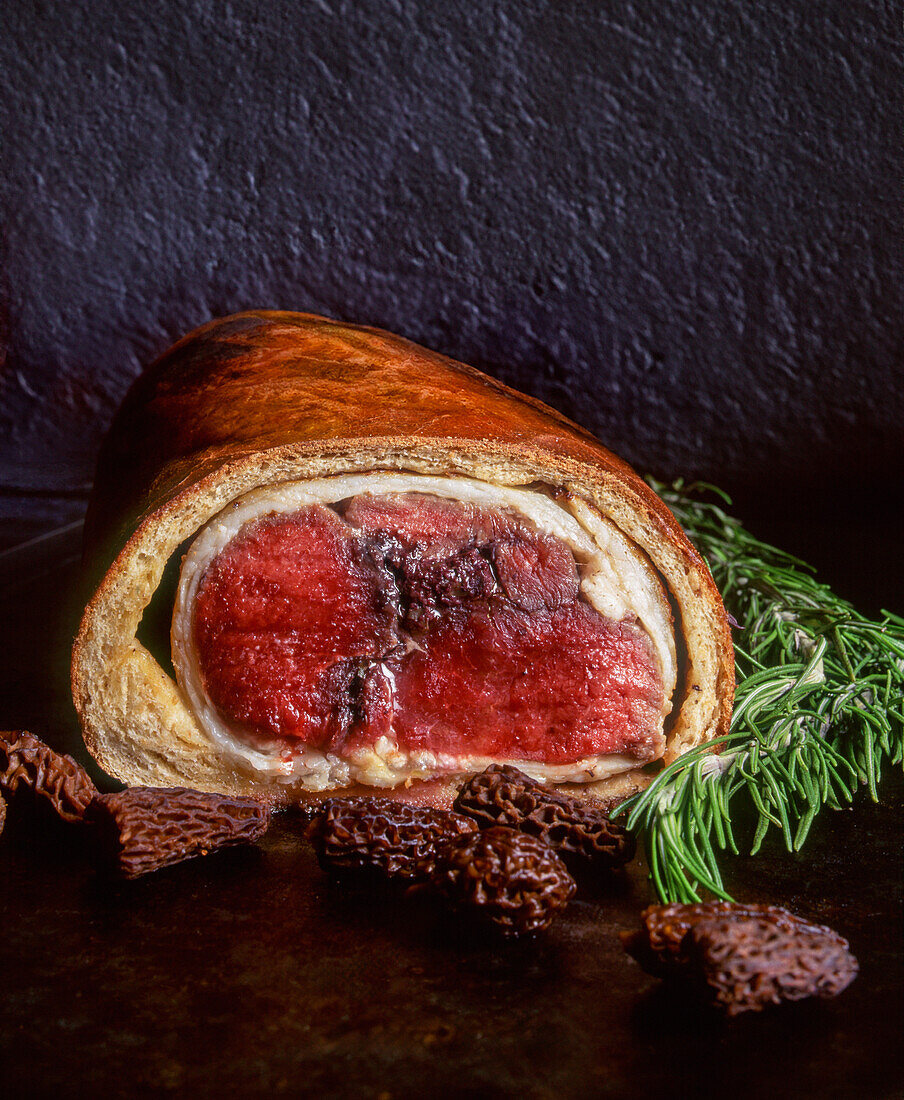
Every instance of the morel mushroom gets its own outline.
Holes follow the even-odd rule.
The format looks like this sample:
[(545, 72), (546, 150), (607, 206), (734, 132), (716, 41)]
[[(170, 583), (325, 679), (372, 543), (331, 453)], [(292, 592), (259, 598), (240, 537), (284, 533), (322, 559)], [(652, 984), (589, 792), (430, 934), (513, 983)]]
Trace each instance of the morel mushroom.
[(429, 877), (430, 886), (457, 909), (507, 936), (516, 936), (545, 929), (559, 910), (565, 907), (575, 892), (575, 884), (562, 861), (553, 849), (542, 840), (501, 826), (497, 826), (450, 840), (440, 847)]
[(471, 817), (482, 827), (489, 825), (508, 826), (546, 841), (574, 869), (589, 865), (603, 869), (619, 868), (633, 858), (636, 847), (634, 837), (621, 826), (610, 821), (602, 804), (575, 798), (536, 781), (515, 767), (508, 765), (492, 765), (471, 779), (461, 789), (454, 803), (455, 809)]
[(19, 789), (27, 789), (49, 804), (60, 818), (68, 822), (81, 822), (97, 791), (86, 771), (71, 756), (58, 754), (38, 738), (24, 730), (0, 731), (0, 790), (12, 793)]
[(254, 842), (264, 835), (270, 823), (270, 810), (255, 800), (201, 792), (185, 788), (155, 788), (133, 787), (111, 795), (98, 795), (90, 807), (90, 818), (100, 829), (118, 872), (126, 878), (133, 878), (234, 844)]
[(691, 905), (650, 906), (641, 915), (642, 927), (638, 932), (621, 934), (625, 949), (650, 973), (658, 977), (682, 979), (702, 990), (729, 1015), (760, 1010), (768, 1004), (810, 996), (827, 997), (839, 994), (855, 977), (859, 969), (846, 941), (832, 929), (809, 922), (778, 906), (710, 902)]
[(363, 798), (359, 799), (328, 799), (308, 828), (307, 835), (312, 842), (322, 868), (332, 871), (375, 871), (390, 877), (406, 878), (430, 877), (437, 843), (477, 830), (470, 818), (449, 811), (413, 806), (390, 799)]
[(858, 965), (845, 940), (829, 929), (803, 926), (788, 931), (766, 917), (752, 917), (742, 920), (725, 918), (700, 921), (689, 930), (686, 951), (692, 972), (704, 982), (714, 1002), (732, 1016), (748, 1011), (761, 1011), (766, 1005), (812, 997), (829, 998), (843, 991), (857, 975)]

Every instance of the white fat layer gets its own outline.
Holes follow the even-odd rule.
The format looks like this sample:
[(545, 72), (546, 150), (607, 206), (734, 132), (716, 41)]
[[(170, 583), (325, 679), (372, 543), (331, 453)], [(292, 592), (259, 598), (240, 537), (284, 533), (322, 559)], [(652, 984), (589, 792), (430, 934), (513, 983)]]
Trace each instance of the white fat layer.
[[(581, 588), (586, 600), (603, 614), (616, 619), (623, 618), (626, 611), (633, 613), (649, 637), (659, 660), (666, 700), (670, 701), (675, 689), (677, 676), (677, 660), (672, 619), (663, 585), (648, 559), (616, 526), (582, 500), (569, 495), (567, 502), (573, 514), (592, 537), (598, 549), (584, 575)], [(623, 605), (627, 610), (619, 612)]]
[[(199, 725), (227, 756), (263, 777), (317, 791), (359, 784), (387, 788), (412, 780), (476, 773), (497, 760), (405, 751), (384, 737), (372, 747), (341, 757), (302, 745), (288, 749), (283, 742), (255, 739), (254, 747), (217, 712), (205, 689), (193, 637), (192, 618), (198, 588), (208, 567), (245, 525), (270, 515), (290, 514), (311, 504), (329, 505), (363, 494), (423, 493), (490, 508), (511, 510), (531, 520), (537, 528), (562, 540), (572, 549), (580, 565), (582, 592), (587, 602), (609, 619), (635, 618), (649, 637), (659, 665), (665, 700), (657, 734), (662, 746), (662, 725), (670, 710), (678, 672), (671, 615), (664, 590), (650, 562), (611, 521), (581, 500), (568, 495), (564, 507), (539, 490), (500, 486), (475, 480), (389, 472), (375, 472), (280, 484), (256, 490), (232, 502), (200, 531), (183, 562), (172, 624), (172, 657), (177, 680)], [(590, 757), (560, 766), (513, 759), (502, 763), (512, 763), (540, 781), (588, 783), (637, 767), (637, 759), (611, 754)]]

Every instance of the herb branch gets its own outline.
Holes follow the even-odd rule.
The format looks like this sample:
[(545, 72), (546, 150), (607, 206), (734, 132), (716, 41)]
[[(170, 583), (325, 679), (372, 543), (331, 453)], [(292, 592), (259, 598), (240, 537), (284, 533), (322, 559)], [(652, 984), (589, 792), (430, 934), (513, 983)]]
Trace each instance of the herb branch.
[(730, 499), (710, 485), (675, 483), (671, 487), (650, 481), (709, 564), (727, 608), (739, 624), (735, 641), (737, 689), (729, 734), (687, 753), (662, 771), (648, 788), (619, 807), (629, 829), (642, 832), (653, 884), (662, 901), (699, 901), (702, 890), (729, 900), (719, 868), (719, 853), (740, 851), (731, 822), (743, 803), (753, 809), (756, 822), (748, 851), (755, 855), (771, 826), (781, 830), (789, 852), (801, 849), (815, 817), (823, 807), (840, 808), (852, 801), (855, 791), (864, 783), (875, 801), (883, 768), (904, 761), (904, 619), (887, 611), (877, 623), (867, 619), (815, 578), (807, 564), (753, 537), (717, 503), (699, 499), (705, 492), (730, 505)]

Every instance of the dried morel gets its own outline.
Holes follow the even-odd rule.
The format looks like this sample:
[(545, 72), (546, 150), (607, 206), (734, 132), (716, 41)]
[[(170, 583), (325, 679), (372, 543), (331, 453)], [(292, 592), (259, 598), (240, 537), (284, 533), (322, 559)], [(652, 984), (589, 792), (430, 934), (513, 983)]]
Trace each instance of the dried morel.
[(859, 969), (846, 941), (832, 929), (806, 921), (776, 906), (712, 902), (690, 905), (651, 906), (641, 914), (642, 930), (621, 936), (626, 950), (654, 976), (680, 978), (703, 990), (730, 1015), (759, 1010), (769, 1004), (811, 996), (828, 997), (841, 992), (855, 977)]
[(635, 856), (635, 838), (621, 826), (610, 821), (602, 804), (580, 800), (535, 781), (514, 766), (494, 764), (468, 781), (460, 790), (454, 804), (455, 809), (473, 818), (482, 828), (492, 825), (507, 826), (546, 840), (572, 868), (590, 863), (599, 868), (619, 868)]
[(6, 804), (4, 799), (0, 795), (0, 834), (2, 834), (6, 818)]
[(328, 799), (307, 830), (322, 868), (332, 871), (376, 871), (391, 877), (407, 878), (426, 877), (431, 873), (437, 843), (477, 830), (475, 824), (468, 818), (450, 811), (414, 806), (389, 799), (363, 798), (359, 799)]
[(857, 977), (858, 965), (845, 940), (829, 929), (814, 927), (797, 928), (793, 932), (781, 928), (774, 921), (761, 917), (738, 920), (724, 918), (699, 921), (689, 930), (686, 950), (692, 972), (704, 982), (714, 1002), (732, 1016), (748, 1011), (761, 1011), (766, 1005), (812, 997), (829, 998), (842, 992)]
[(27, 789), (48, 802), (62, 819), (69, 822), (81, 822), (97, 791), (89, 776), (71, 756), (57, 754), (38, 738), (23, 730), (11, 731), (0, 731), (0, 789), (12, 793), (19, 789)]
[(230, 797), (182, 788), (172, 789), (133, 787), (111, 795), (100, 795), (91, 803), (90, 818), (98, 825), (119, 873), (130, 879), (197, 856), (205, 855), (226, 846), (257, 841), (266, 832), (270, 819), (269, 808), (251, 799)]
[(439, 850), (429, 877), (430, 885), (457, 909), (493, 926), (505, 936), (515, 936), (545, 929), (557, 911), (565, 907), (575, 892), (575, 884), (561, 859), (545, 841), (506, 827), (496, 826), (446, 842)]
[(783, 932), (792, 933), (799, 930), (816, 930), (833, 934), (830, 929), (810, 923), (782, 908), (770, 905), (729, 903), (722, 900), (695, 904), (676, 903), (660, 906), (650, 906), (641, 913), (641, 930), (620, 935), (626, 951), (649, 973), (658, 977), (669, 977), (683, 972), (689, 963), (685, 947), (685, 938), (690, 929), (702, 921), (720, 919), (738, 922), (756, 918), (768, 921)]

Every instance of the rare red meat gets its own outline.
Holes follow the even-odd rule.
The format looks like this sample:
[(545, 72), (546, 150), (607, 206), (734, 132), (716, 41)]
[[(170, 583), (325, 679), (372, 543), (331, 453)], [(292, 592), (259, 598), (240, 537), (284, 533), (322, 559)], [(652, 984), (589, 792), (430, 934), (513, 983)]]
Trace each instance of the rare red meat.
[(367, 494), (352, 499), (346, 506), (344, 514), (348, 523), (369, 533), (391, 533), (407, 546), (416, 547), (423, 553), (431, 554), (441, 549), (454, 549), (463, 545), (491, 540), (505, 520), (501, 513), (470, 504), (422, 494), (391, 494), (377, 497)]
[(662, 705), (662, 690), (655, 673), (648, 640), (635, 626), (604, 620), (590, 606), (576, 601), (557, 610), (527, 614), (506, 610), (449, 620), (425, 637), (422, 649), (409, 655), (397, 674), (393, 729), (401, 748), (442, 753), (562, 764), (587, 756), (612, 753), (643, 755)]
[(610, 752), (648, 758), (662, 703), (662, 686), (648, 639), (634, 624), (609, 621), (580, 599), (578, 569), (569, 547), (516, 515), (418, 494), (354, 498), (340, 515), (320, 505), (250, 524), (213, 562), (202, 580), (195, 607), (195, 639), (206, 690), (219, 712), (253, 736), (274, 736), (339, 754), (371, 745), (385, 733), (404, 750), (560, 764)]
[(194, 616), (194, 634), (205, 686), (211, 701), (224, 716), (257, 733), (297, 738), (319, 749), (342, 742), (354, 718), (354, 690), (361, 666), (389, 652), (398, 643), (394, 612), (385, 602), (379, 569), (360, 554), (357, 534), (325, 506), (311, 506), (290, 516), (260, 520), (242, 531), (209, 567), (198, 590)]

